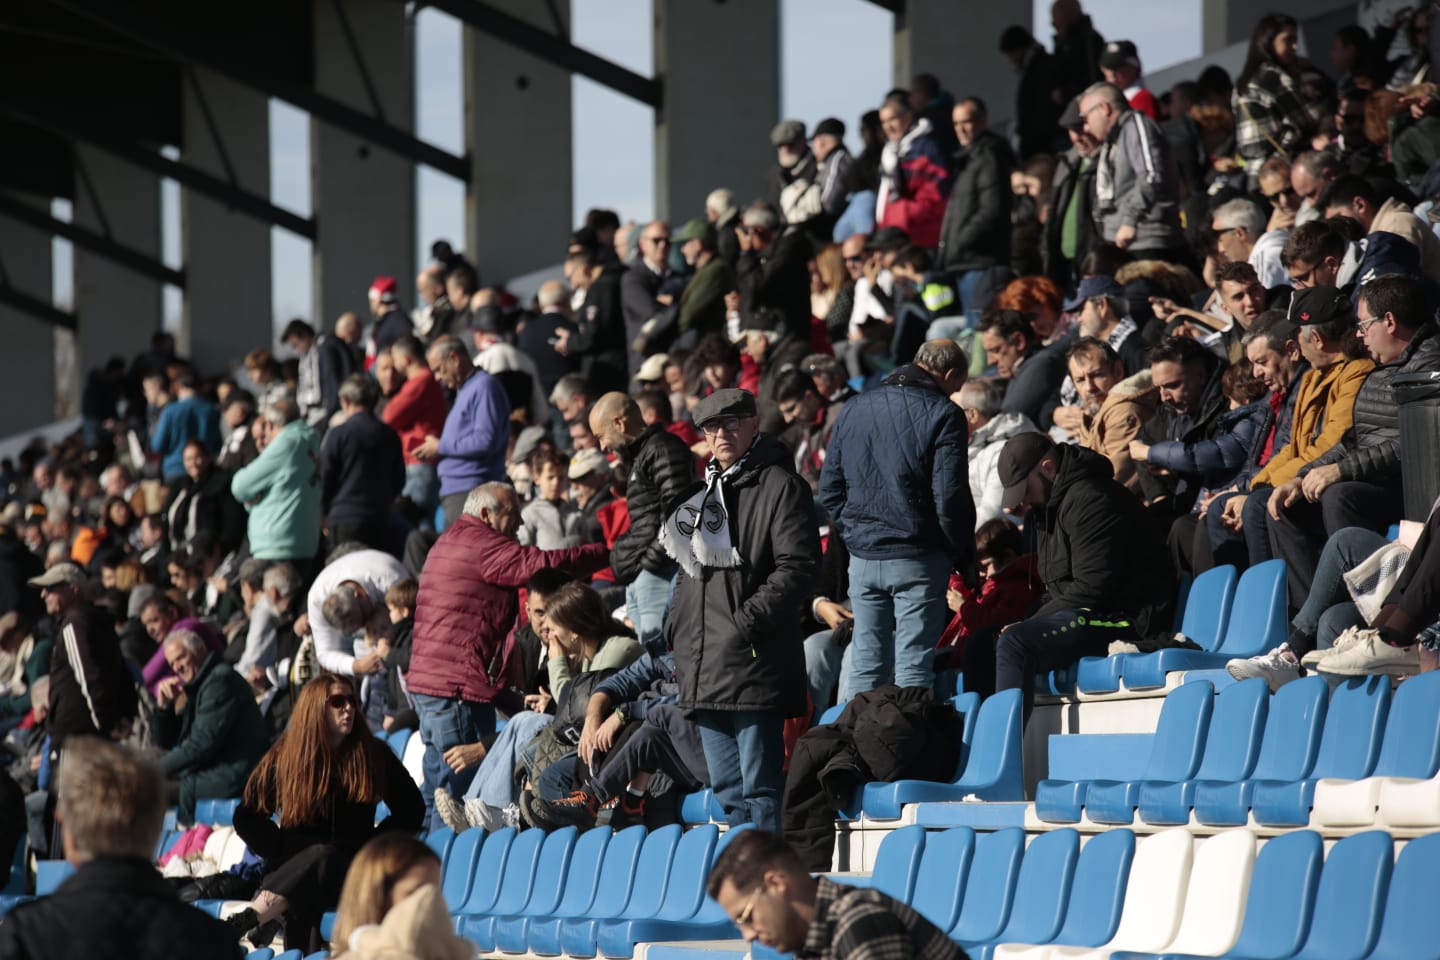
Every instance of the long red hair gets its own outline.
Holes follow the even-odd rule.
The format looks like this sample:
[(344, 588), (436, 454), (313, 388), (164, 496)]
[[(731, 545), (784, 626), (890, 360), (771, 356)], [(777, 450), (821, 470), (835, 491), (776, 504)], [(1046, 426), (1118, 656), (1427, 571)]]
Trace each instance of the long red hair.
[(279, 814), (279, 826), (290, 827), (314, 824), (330, 812), (333, 799), (367, 804), (377, 802), (383, 794), (385, 765), (378, 751), (389, 749), (371, 734), (357, 703), (353, 728), (338, 747), (332, 747), (325, 714), (327, 699), (336, 692), (355, 696), (354, 682), (345, 677), (324, 673), (308, 682), (298, 695), (288, 726), (278, 741), (264, 755), (246, 783), (243, 802), (265, 815)]

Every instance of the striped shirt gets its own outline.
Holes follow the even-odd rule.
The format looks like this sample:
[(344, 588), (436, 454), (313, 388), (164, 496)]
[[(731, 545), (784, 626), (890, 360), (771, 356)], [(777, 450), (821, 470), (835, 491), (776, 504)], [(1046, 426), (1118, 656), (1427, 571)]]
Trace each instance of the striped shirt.
[(965, 952), (942, 931), (910, 907), (876, 890), (841, 885), (822, 876), (818, 882), (813, 918), (804, 946), (796, 954), (800, 957), (827, 960), (966, 960)]

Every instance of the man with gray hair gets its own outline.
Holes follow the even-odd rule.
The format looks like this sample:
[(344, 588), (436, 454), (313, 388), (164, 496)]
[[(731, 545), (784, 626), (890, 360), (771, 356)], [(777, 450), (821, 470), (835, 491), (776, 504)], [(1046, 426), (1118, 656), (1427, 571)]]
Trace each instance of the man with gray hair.
[(458, 518), (467, 494), (477, 485), (505, 478), (504, 458), (509, 439), (510, 402), (500, 381), (474, 365), (463, 344), (454, 338), (444, 337), (433, 343), (427, 352), (428, 363), (437, 381), (456, 396), (439, 435), (429, 437), (412, 452), (419, 460), (436, 463), (444, 521), (447, 527)]
[(384, 594), (393, 584), (410, 576), (406, 567), (390, 554), (372, 549), (358, 549), (344, 554), (323, 568), (311, 586), (307, 598), (307, 622), (314, 641), (317, 660), (323, 670), (347, 676), (363, 676), (377, 672), (381, 667), (381, 658), (372, 651), (357, 656), (354, 643), (345, 642), (360, 633), (373, 618), (386, 616)]
[(1079, 111), (1086, 132), (1100, 144), (1095, 181), (1092, 213), (1103, 240), (1139, 256), (1184, 261), (1191, 259), (1180, 229), (1178, 209), (1178, 169), (1163, 131), (1154, 120), (1131, 108), (1122, 91), (1112, 84), (1101, 82), (1088, 87), (1081, 96)]
[(235, 936), (219, 921), (179, 900), (174, 887), (164, 881), (151, 862), (167, 806), (164, 776), (156, 764), (135, 751), (90, 738), (76, 739), (58, 773), (59, 809), (65, 858), (77, 870), (54, 893), (14, 908), (0, 925), (0, 956), (52, 960), (67, 957), (130, 957), (173, 958), (201, 956), (218, 960), (239, 960), (243, 955)]
[(515, 536), (520, 521), (520, 505), (514, 489), (505, 483), (486, 483), (468, 492), (461, 515), (444, 531), (430, 551), (421, 574), (414, 618), (413, 645), (406, 682), (414, 699), (424, 745), (424, 790), (429, 821), (437, 788), (463, 796), (476, 768), (452, 770), (442, 758), (452, 746), (480, 742), (483, 736), (494, 731), (497, 705), (508, 714), (524, 708), (511, 674), (520, 668), (512, 639), (519, 610), (518, 591), (539, 570), (555, 567), (583, 579), (607, 565), (610, 553), (601, 543), (550, 552), (519, 544)]
[(295, 402), (284, 398), (266, 406), (262, 414), (263, 424), (258, 444), (261, 453), (250, 464), (236, 472), (231, 481), (231, 492), (249, 511), (247, 531), (251, 556), (270, 561), (290, 560), (302, 571), (311, 570), (319, 548), (322, 510), (318, 439), (314, 430), (301, 418)]
[(968, 382), (959, 390), (957, 402), (965, 418), (969, 433), (968, 456), (969, 486), (975, 509), (975, 529), (990, 520), (1003, 516), (1003, 486), (998, 479), (997, 466), (1000, 452), (1007, 440), (1021, 433), (1039, 431), (1033, 422), (1021, 412), (1003, 412), (1004, 386), (999, 381), (987, 378)]
[(338, 392), (344, 421), (327, 432), (321, 445), (322, 502), (330, 546), (357, 541), (376, 549), (394, 549), (396, 539), (392, 524), (392, 506), (405, 487), (406, 473), (398, 432), (375, 416), (373, 408), (378, 396), (374, 380), (363, 374), (355, 374), (345, 380)]
[(740, 224), (739, 213), (732, 190), (724, 188), (717, 188), (708, 194), (705, 203), (706, 218), (715, 228), (717, 240), (717, 250), (721, 257), (733, 268), (737, 265), (740, 252), (737, 233)]
[(975, 508), (968, 483), (966, 423), (954, 399), (966, 381), (970, 360), (953, 340), (930, 340), (920, 347), (913, 364), (896, 369), (879, 388), (867, 390), (847, 402), (833, 430), (822, 473), (819, 498), (850, 551), (850, 595), (855, 624), (851, 650), (841, 677), (838, 703), (892, 681), (902, 686), (932, 686), (934, 644), (946, 624), (945, 594), (952, 569), (968, 575), (974, 564)]
[(1261, 207), (1252, 200), (1243, 197), (1231, 200), (1217, 207), (1211, 216), (1211, 227), (1216, 239), (1217, 250), (1224, 262), (1248, 262), (1254, 269), (1262, 285), (1267, 288), (1289, 285), (1291, 281), (1280, 256), (1291, 231), (1287, 229), (1266, 230), (1267, 218)]
[(809, 281), (809, 244), (800, 231), (783, 228), (778, 211), (761, 200), (746, 208), (738, 234), (741, 251), (736, 270), (736, 275), (743, 329), (785, 332), (801, 339), (807, 338), (810, 319)]
[(179, 820), (183, 823), (194, 823), (196, 800), (238, 796), (268, 743), (263, 720), (248, 683), (208, 647), (202, 637), (190, 630), (175, 630), (164, 640), (164, 655), (174, 675), (161, 681), (156, 690), (156, 708), (152, 716), (156, 743), (170, 750), (160, 760), (161, 769), (173, 780), (178, 780)]

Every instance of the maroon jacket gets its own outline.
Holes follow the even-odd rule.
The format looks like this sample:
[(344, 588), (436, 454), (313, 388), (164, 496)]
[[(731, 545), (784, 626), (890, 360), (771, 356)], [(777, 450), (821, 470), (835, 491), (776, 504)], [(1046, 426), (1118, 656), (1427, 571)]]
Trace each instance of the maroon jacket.
[(434, 543), (422, 571), (414, 618), (413, 645), (406, 685), (412, 693), (505, 706), (507, 666), (514, 648), (513, 637), (519, 610), (518, 590), (540, 569), (558, 567), (583, 578), (608, 564), (608, 552), (602, 543), (549, 552), (524, 545), (493, 530), (476, 516), (464, 515)]

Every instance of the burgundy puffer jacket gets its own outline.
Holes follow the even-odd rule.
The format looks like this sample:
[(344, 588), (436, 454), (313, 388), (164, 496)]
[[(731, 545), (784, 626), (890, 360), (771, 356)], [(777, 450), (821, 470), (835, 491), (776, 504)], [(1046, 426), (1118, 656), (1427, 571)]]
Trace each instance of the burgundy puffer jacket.
[(601, 543), (552, 552), (521, 545), (514, 539), (500, 534), (476, 517), (465, 514), (434, 543), (422, 571), (414, 618), (413, 645), (407, 683), (410, 692), (481, 703), (501, 701), (519, 608), (518, 591), (540, 569), (559, 567), (582, 579), (608, 564), (608, 551)]

